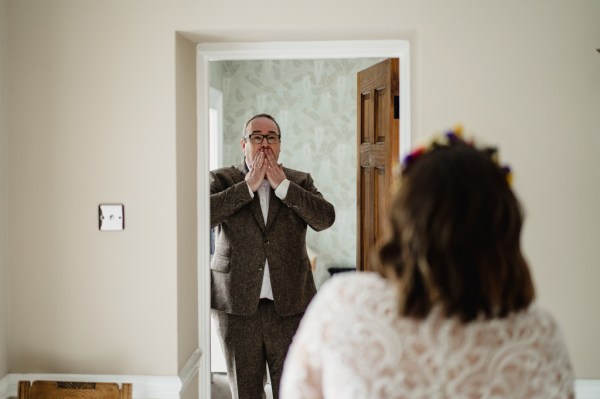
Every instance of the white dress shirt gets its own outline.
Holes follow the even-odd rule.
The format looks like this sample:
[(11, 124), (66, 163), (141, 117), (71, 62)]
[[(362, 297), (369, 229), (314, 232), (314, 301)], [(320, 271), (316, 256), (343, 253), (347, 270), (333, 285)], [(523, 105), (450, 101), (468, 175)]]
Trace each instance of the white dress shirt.
[[(265, 224), (267, 223), (270, 194), (269, 196), (270, 186), (268, 180), (264, 179), (257, 191)], [(265, 298), (273, 300), (273, 296), (268, 263), (268, 258), (265, 262), (263, 278), (261, 289), (260, 298)], [(286, 197), (290, 182), (288, 179), (284, 179), (275, 190), (276, 196), (282, 200)], [(251, 196), (254, 197), (254, 194), (248, 185)]]

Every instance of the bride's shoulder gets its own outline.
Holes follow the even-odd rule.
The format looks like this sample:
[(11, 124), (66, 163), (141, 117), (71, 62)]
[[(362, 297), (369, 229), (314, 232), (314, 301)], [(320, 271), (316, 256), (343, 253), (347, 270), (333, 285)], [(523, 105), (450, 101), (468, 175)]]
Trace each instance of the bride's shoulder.
[(344, 272), (333, 276), (325, 282), (319, 290), (319, 295), (331, 298), (333, 297), (339, 300), (346, 300), (350, 302), (354, 299), (361, 297), (381, 298), (385, 296), (394, 295), (395, 289), (395, 285), (390, 281), (377, 273), (371, 272)]
[(390, 281), (379, 274), (374, 272), (346, 272), (342, 273), (336, 274), (326, 281), (323, 287), (329, 289), (334, 289), (358, 287), (363, 288), (367, 287), (382, 288), (390, 285)]

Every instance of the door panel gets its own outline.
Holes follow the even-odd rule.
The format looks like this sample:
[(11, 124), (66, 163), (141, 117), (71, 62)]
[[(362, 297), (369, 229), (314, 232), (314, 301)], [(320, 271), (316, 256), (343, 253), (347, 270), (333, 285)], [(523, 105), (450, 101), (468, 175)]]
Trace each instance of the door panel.
[(359, 158), (357, 165), (357, 270), (364, 271), (371, 270), (369, 258), (384, 230), (384, 223), (389, 201), (389, 193), (393, 177), (393, 172), (399, 160), (399, 122), (397, 113), (399, 93), (399, 60), (395, 58), (385, 60), (357, 73), (357, 151)]

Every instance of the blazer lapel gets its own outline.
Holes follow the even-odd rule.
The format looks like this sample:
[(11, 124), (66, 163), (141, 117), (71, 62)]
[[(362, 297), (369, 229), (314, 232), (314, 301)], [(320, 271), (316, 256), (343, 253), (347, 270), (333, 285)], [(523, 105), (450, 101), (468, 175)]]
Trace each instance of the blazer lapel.
[[(281, 209), (282, 203), (280, 199), (276, 196), (274, 191), (271, 187), (269, 190), (270, 199), (269, 197), (269, 208), (267, 218), (267, 222), (265, 226), (265, 224), (260, 203), (259, 195), (256, 192), (252, 202), (250, 205), (252, 212), (258, 223), (263, 232), (264, 232), (270, 227), (279, 211)], [(237, 167), (242, 173), (244, 177), (249, 171), (246, 164), (245, 160)]]
[(263, 232), (267, 229), (266, 228), (262, 211), (260, 204), (260, 201), (258, 193), (255, 193), (254, 198), (251, 203), (250, 206), (253, 214)]
[[(252, 201), (249, 206), (259, 226), (264, 233), (265, 230), (265, 224), (261, 209), (259, 196), (256, 192)], [(243, 181), (245, 177), (249, 170), (244, 159), (241, 164), (237, 165), (236, 168), (241, 172), (240, 177), (240, 181)]]
[(275, 195), (275, 192), (272, 188), (268, 191), (270, 192), (269, 207), (267, 219), (266, 229), (269, 229), (278, 213), (281, 208), (282, 204), (281, 200)]

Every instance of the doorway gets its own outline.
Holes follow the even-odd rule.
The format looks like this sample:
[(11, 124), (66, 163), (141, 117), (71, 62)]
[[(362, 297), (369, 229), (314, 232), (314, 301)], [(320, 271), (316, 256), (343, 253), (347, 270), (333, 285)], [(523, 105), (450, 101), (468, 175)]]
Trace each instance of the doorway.
[(197, 56), (198, 96), (198, 218), (199, 299), (200, 347), (207, 350), (201, 360), (200, 370), (201, 390), (203, 397), (210, 397), (210, 325), (210, 271), (205, 266), (210, 255), (209, 238), (209, 201), (208, 184), (209, 136), (204, 133), (209, 131), (210, 77), (211, 61), (244, 60), (303, 60), (365, 58), (379, 59), (392, 57), (400, 59), (401, 78), (400, 83), (400, 112), (403, 116), (400, 120), (400, 128), (404, 133), (399, 150), (401, 155), (407, 152), (410, 146), (410, 71), (409, 48), (407, 41), (355, 41), (349, 42), (239, 43), (199, 44)]

